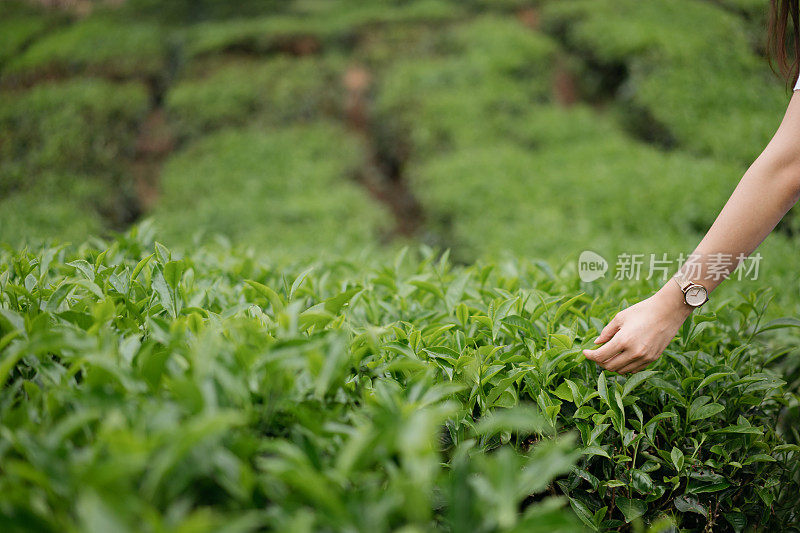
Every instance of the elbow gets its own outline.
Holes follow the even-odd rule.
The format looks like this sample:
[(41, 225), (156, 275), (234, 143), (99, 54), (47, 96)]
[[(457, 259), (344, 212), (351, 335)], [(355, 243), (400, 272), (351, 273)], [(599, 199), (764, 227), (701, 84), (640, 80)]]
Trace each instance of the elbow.
[(779, 187), (785, 193), (789, 208), (797, 203), (800, 198), (800, 153), (782, 165), (776, 171), (775, 178)]
[(759, 158), (750, 169), (765, 177), (764, 183), (767, 187), (780, 194), (787, 204), (787, 210), (800, 200), (800, 153), (793, 151), (790, 153), (784, 152), (780, 154), (773, 153), (767, 158)]

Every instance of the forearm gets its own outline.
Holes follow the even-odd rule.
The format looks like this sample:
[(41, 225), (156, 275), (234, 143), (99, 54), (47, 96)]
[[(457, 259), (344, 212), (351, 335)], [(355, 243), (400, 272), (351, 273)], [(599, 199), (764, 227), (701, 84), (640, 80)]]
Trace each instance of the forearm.
[(800, 196), (800, 92), (792, 100), (782, 123), (771, 142), (745, 174), (713, 224), (691, 256), (692, 262), (681, 270), (695, 282), (703, 284), (709, 292), (721, 283), (736, 267), (741, 259), (751, 254), (797, 201)]
[(709, 292), (721, 283), (736, 267), (741, 259), (751, 254), (772, 230), (786, 213), (798, 200), (800, 177), (792, 166), (779, 166), (768, 164), (761, 164), (757, 161), (745, 174), (712, 226), (691, 255), (692, 264), (686, 266), (684, 271), (697, 282), (703, 284)]

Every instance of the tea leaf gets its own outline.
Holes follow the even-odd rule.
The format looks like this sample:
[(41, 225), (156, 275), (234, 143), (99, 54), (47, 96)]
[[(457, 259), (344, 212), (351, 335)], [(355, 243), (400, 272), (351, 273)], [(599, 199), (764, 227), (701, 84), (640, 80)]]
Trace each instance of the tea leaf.
[(629, 523), (638, 518), (644, 515), (647, 510), (647, 504), (642, 500), (619, 497), (616, 499), (617, 507), (623, 514), (625, 518), (625, 521)]
[(671, 452), (671, 456), (672, 462), (675, 468), (679, 473), (682, 472), (684, 464), (684, 454), (679, 448), (673, 447)]
[(622, 398), (625, 398), (635, 388), (640, 384), (648, 379), (657, 373), (657, 371), (643, 371), (635, 374), (626, 380), (624, 385), (622, 394)]
[(283, 300), (281, 298), (274, 290), (262, 284), (252, 280), (245, 280), (245, 282), (254, 289), (272, 305), (273, 312), (278, 313), (283, 310), (284, 306)]
[(712, 404), (704, 405), (695, 408), (691, 408), (689, 414), (689, 421), (695, 421), (704, 419), (709, 418), (723, 411), (725, 407), (719, 404), (713, 403)]

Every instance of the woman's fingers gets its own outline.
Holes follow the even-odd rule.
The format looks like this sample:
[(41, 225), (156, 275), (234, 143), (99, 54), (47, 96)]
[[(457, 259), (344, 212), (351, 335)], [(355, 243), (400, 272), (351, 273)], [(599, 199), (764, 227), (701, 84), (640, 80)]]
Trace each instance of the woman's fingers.
[(605, 343), (611, 339), (621, 327), (621, 320), (619, 312), (604, 328), (594, 342), (597, 344)]
[(647, 367), (649, 363), (644, 361), (641, 359), (636, 359), (616, 372), (620, 374), (635, 373), (640, 371)]
[(616, 357), (605, 363), (607, 364), (600, 364), (607, 370), (620, 373), (623, 368), (637, 364), (640, 364), (640, 358), (634, 353), (628, 350), (624, 351)]
[(620, 336), (616, 336), (599, 348), (592, 350), (583, 350), (584, 356), (601, 364), (609, 360), (624, 350), (623, 342)]

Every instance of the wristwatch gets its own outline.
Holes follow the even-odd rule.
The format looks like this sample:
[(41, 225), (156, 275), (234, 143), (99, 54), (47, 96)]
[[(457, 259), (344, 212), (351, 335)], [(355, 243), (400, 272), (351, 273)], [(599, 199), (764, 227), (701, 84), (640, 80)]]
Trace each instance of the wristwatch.
[(673, 277), (683, 293), (685, 303), (691, 307), (695, 308), (699, 307), (708, 301), (709, 298), (707, 289), (702, 284), (695, 283), (685, 277), (681, 272), (677, 272)]

